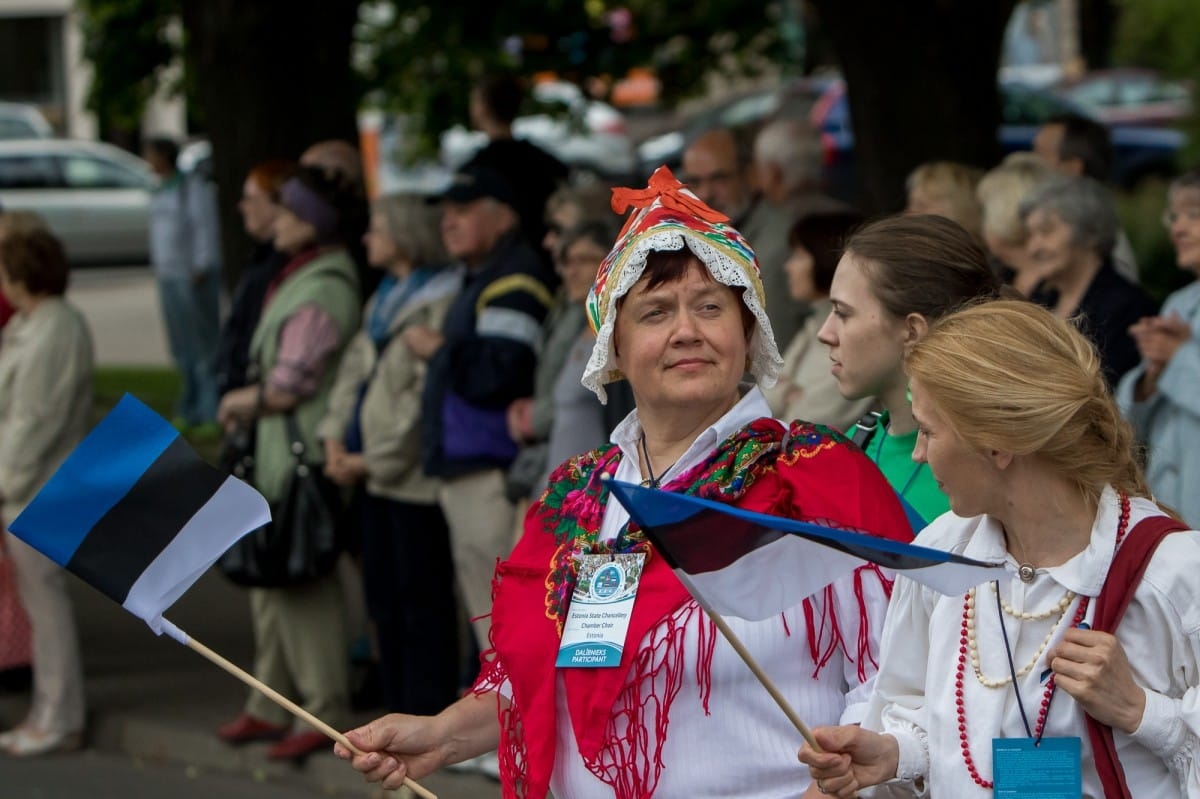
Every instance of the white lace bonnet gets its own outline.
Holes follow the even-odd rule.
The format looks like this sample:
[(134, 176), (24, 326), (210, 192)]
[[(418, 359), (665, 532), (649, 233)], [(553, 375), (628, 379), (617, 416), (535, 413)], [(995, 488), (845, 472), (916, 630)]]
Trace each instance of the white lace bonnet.
[(742, 235), (729, 224), (729, 219), (703, 203), (663, 165), (653, 174), (646, 189), (613, 188), (612, 209), (619, 214), (635, 209), (599, 269), (586, 301), (587, 317), (597, 337), (581, 383), (606, 403), (607, 397), (603, 384), (621, 379), (621, 372), (609, 366), (613, 358), (612, 338), (618, 302), (642, 276), (648, 253), (655, 251), (676, 251), (687, 247), (706, 266), (714, 279), (725, 285), (747, 289), (741, 294), (756, 323), (749, 344), (748, 369), (762, 387), (774, 386), (782, 362), (765, 309), (765, 297), (756, 256)]

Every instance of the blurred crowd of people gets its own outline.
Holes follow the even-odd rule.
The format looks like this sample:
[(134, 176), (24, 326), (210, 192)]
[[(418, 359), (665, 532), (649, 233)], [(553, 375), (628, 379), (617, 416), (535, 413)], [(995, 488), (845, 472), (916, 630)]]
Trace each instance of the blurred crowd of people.
[[(820, 140), (795, 122), (772, 122), (749, 141), (729, 130), (711, 130), (688, 143), (679, 180), (660, 170), (644, 195), (573, 183), (561, 162), (511, 135), (521, 91), (510, 79), (492, 79), (472, 90), (471, 119), (490, 139), (438, 197), (389, 195), (367, 200), (357, 151), (346, 142), (319, 142), (293, 162), (268, 154), (246, 174), (239, 210), (253, 246), (221, 323), (212, 187), (179, 174), (172, 142), (153, 139), (146, 153), (164, 181), (153, 202), (152, 255), (172, 356), (181, 374), (180, 427), (220, 426), (228, 468), (240, 468), (270, 502), (282, 499), (298, 441), (345, 496), (346, 558), (327, 575), (297, 586), (249, 588), (257, 676), (336, 728), (349, 725), (353, 701), (349, 651), (363, 637), (380, 674), (379, 706), (398, 714), (358, 732), (355, 766), (389, 786), (456, 760), (579, 796), (687, 795), (718, 766), (698, 762), (694, 775), (661, 768), (689, 748), (721, 759), (724, 738), (700, 745), (708, 705), (680, 705), (669, 737), (663, 707), (657, 750), (621, 755), (659, 760), (626, 785), (595, 751), (632, 732), (607, 730), (605, 744), (577, 739), (566, 712), (595, 712), (592, 692), (620, 687), (565, 680), (524, 659), (536, 633), (514, 632), (514, 607), (547, 620), (504, 590), (532, 574), (544, 596), (551, 585), (536, 536), (570, 515), (553, 488), (585, 493), (586, 468), (607, 469), (605, 456), (577, 462), (579, 453), (619, 451), (609, 473), (682, 490), (724, 483), (701, 468), (728, 454), (721, 440), (757, 417), (804, 421), (803, 434), (852, 448), (845, 469), (869, 493), (888, 485), (898, 502), (879, 518), (937, 525), (947, 546), (963, 537), (941, 520), (991, 514), (1035, 483), (996, 464), (995, 488), (951, 480), (935, 441), (964, 438), (991, 452), (1016, 448), (961, 430), (992, 412), (952, 416), (953, 390), (936, 381), (935, 356), (954, 361), (948, 338), (966, 306), (1003, 308), (1011, 342), (1067, 348), (1042, 366), (1081, 373), (1087, 400), (1132, 422), (1138, 449), (1115, 415), (1077, 435), (1109, 437), (1111, 460), (1124, 476), (1144, 451), (1146, 482), (1102, 472), (1079, 493), (1088, 532), (1096, 515), (1153, 516), (1151, 496), (1191, 526), (1200, 525), (1200, 392), (1200, 289), (1193, 282), (1159, 305), (1138, 286), (1136, 263), (1104, 182), (1112, 153), (1104, 128), (1080, 117), (1055, 118), (1038, 133), (1034, 152), (1013, 154), (987, 171), (949, 161), (921, 164), (908, 176), (906, 213), (876, 219), (822, 192)], [(11, 310), (0, 346), (0, 503), (10, 521), (85, 433), (91, 402), (91, 341), (83, 319), (63, 298), (68, 276), (60, 246), (36, 220), (0, 215), (0, 288)], [(884, 623), (889, 579), (876, 597), (859, 576), (836, 595), (857, 598), (852, 620), (838, 618), (833, 594), (784, 618), (793, 631), (807, 628), (816, 663), (803, 662), (788, 686), (824, 725), (859, 723), (921, 739), (920, 723), (869, 696), (876, 668), (888, 669), (887, 642), (945, 633)], [(78, 747), (85, 711), (78, 643), (60, 571), (8, 534), (3, 541), (32, 630), (33, 703), (27, 720), (0, 736), (0, 748), (18, 757)], [(876, 751), (868, 769), (854, 755), (878, 743), (834, 730), (821, 742), (843, 760), (805, 750), (815, 780), (781, 765), (793, 788), (848, 796), (875, 777), (926, 780), (909, 752)], [(231, 744), (271, 739), (270, 759), (300, 759), (330, 743), (256, 692), (217, 734)], [(675, 396), (648, 351), (687, 335), (712, 345), (721, 374), (708, 392)], [(1165, 216), (1180, 268), (1200, 275), (1200, 172), (1192, 170), (1171, 183)], [(658, 630), (703, 662), (707, 627), (672, 605), (640, 629), (653, 640)], [(628, 520), (599, 499), (588, 535), (615, 546)], [(472, 743), (446, 756), (432, 729), (411, 720), (440, 714)], [(774, 622), (741, 630), (768, 660), (788, 660)], [(815, 500), (791, 485), (825, 479), (790, 462), (779, 474), (801, 516)], [(1027, 425), (1045, 405), (998, 400), (1004, 425)], [(557, 736), (559, 752), (580, 746), (582, 762), (529, 750), (525, 735)], [(1015, 374), (1001, 387), (1023, 398), (1056, 376)], [(711, 676), (687, 676), (692, 690), (714, 690), (725, 663), (708, 652)], [(818, 518), (864, 525), (843, 495)], [(1117, 727), (1109, 707), (1063, 685), (1084, 710)], [(911, 711), (914, 686), (891, 680), (886, 698)], [(812, 628), (814, 612), (845, 630), (833, 645)], [(1035, 474), (1049, 487), (1067, 485), (1067, 467), (1056, 463)], [(823, 672), (817, 646), (843, 649), (841, 668)], [(699, 320), (655, 333), (658, 318), (688, 317), (693, 302)], [(646, 663), (646, 691), (679, 692), (658, 683), (661, 664)], [(824, 674), (819, 702), (800, 674)], [(771, 787), (732, 765), (729, 772), (770, 794)], [(1009, 552), (1024, 570), (1031, 538)], [(906, 608), (930, 607), (904, 583)], [(1030, 458), (1050, 447), (1052, 434), (1021, 454)], [(1009, 357), (980, 347), (980, 364)], [(627, 708), (623, 723), (655, 725)], [(528, 731), (504, 714), (520, 706)], [(857, 650), (848, 630), (862, 624)]]

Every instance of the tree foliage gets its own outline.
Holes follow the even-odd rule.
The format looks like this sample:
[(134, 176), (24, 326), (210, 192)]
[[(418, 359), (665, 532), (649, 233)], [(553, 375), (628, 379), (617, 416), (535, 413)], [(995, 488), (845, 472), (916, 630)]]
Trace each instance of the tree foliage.
[[(189, 72), (196, 82), (196, 97), (214, 145), (214, 161), (225, 192), (233, 192), (251, 158), (294, 154), (297, 147), (320, 136), (353, 135), (353, 110), (365, 95), (374, 106), (405, 113), (430, 146), (436, 132), (466, 120), (469, 84), (498, 69), (530, 74), (548, 70), (594, 90), (636, 66), (652, 66), (661, 81), (664, 105), (710, 88), (710, 78), (791, 71), (799, 64), (794, 23), (803, 7), (816, 13), (846, 77), (856, 132), (855, 160), (864, 185), (863, 206), (870, 211), (893, 210), (901, 200), (905, 174), (923, 160), (952, 159), (989, 167), (999, 155), (995, 134), (999, 113), (995, 79), (1004, 28), (1016, 0), (857, 0), (692, 0), (509, 0), (505, 3), (469, 4), (430, 0), (81, 0), (87, 21), (89, 56), (95, 60), (97, 79), (93, 108), (125, 124), (137, 119), (161, 69), (175, 53), (168, 21), (181, 18)], [(1123, 0), (1132, 6), (1192, 3), (1188, 0)]]
[[(1120, 0), (1122, 6), (1115, 47), (1118, 63), (1149, 67), (1159, 70), (1168, 76), (1188, 80), (1200, 91), (1200, 49), (1195, 44), (1200, 41), (1200, 5), (1193, 0)], [(1200, 103), (1194, 103), (1192, 115), (1183, 126), (1189, 134), (1189, 142), (1183, 156), (1185, 164), (1200, 164)]]
[(1195, 46), (1200, 39), (1200, 5), (1192, 0), (1121, 0), (1121, 11), (1116, 40), (1116, 58), (1120, 63), (1154, 68), (1176, 77), (1195, 78), (1200, 76), (1200, 50)]
[(468, 90), (474, 81), (499, 69), (524, 73), (552, 72), (593, 89), (610, 84), (633, 67), (651, 65), (658, 76), (666, 104), (702, 90), (711, 75), (751, 75), (778, 69), (787, 57), (779, 23), (787, 0), (698, 0), (694, 2), (639, 0), (621, 3), (598, 0), (513, 0), (499, 4), (467, 6), (443, 2), (399, 4), (374, 0), (365, 4), (358, 31), (359, 69), (364, 90), (379, 106), (413, 115), (427, 135), (466, 119)]
[(179, 17), (179, 0), (79, 0), (84, 44), (83, 55), (94, 67), (86, 106), (98, 116), (103, 131), (115, 136), (137, 130), (147, 103), (158, 88), (161, 73), (179, 53), (179, 43), (171, 38), (172, 22)]

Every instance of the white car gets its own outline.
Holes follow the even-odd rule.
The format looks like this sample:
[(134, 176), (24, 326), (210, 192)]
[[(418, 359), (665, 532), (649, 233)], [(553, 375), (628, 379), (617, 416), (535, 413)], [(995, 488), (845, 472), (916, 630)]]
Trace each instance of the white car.
[(59, 139), (0, 141), (0, 206), (7, 210), (26, 210), (38, 213), (64, 245), (69, 260), (74, 264), (148, 264), (149, 196), (159, 181), (145, 161), (119, 148), (104, 143)]
[[(576, 173), (588, 173), (606, 179), (629, 180), (637, 171), (637, 159), (622, 113), (607, 103), (588, 99), (577, 85), (563, 81), (548, 81), (533, 85), (531, 96), (533, 113), (517, 117), (513, 124), (513, 137), (534, 143), (556, 157)], [(443, 133), (440, 140), (441, 162), (452, 171), (460, 166), (487, 143), (486, 134), (457, 125)]]
[(53, 129), (42, 113), (36, 106), (20, 103), (0, 102), (0, 140), (42, 138), (49, 138), (54, 135)]

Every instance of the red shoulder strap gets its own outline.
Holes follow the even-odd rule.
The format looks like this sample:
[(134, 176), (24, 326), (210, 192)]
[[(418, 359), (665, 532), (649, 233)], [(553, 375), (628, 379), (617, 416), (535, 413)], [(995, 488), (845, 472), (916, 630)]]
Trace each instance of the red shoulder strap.
[[(1156, 515), (1142, 520), (1130, 532), (1115, 554), (1104, 585), (1095, 602), (1093, 629), (1109, 633), (1115, 632), (1157, 547), (1168, 534), (1189, 529), (1185, 524), (1165, 515)], [(1086, 722), (1095, 764), (1107, 799), (1132, 799), (1116, 750), (1111, 728), (1087, 715)]]

